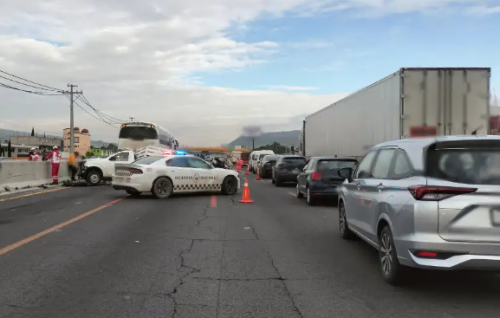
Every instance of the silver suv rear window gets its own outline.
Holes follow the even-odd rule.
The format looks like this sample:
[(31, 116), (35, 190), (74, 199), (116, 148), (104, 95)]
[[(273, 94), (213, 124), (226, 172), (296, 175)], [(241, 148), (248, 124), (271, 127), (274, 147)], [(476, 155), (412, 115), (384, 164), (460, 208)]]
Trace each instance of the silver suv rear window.
[(496, 185), (500, 185), (500, 148), (492, 147), (474, 147), (469, 144), (467, 148), (462, 148), (458, 147), (450, 148), (431, 149), (428, 151), (427, 172), (428, 176), (452, 182), (468, 184)]

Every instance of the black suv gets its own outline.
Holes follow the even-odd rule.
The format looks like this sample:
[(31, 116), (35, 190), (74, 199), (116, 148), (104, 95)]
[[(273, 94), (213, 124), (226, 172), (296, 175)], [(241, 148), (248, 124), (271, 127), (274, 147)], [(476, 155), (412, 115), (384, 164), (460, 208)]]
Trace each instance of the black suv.
[(280, 186), (282, 183), (291, 182), (297, 183), (297, 177), (300, 173), (305, 165), (306, 161), (305, 157), (301, 156), (293, 155), (281, 155), (278, 159), (272, 169), (272, 181), (276, 186)]

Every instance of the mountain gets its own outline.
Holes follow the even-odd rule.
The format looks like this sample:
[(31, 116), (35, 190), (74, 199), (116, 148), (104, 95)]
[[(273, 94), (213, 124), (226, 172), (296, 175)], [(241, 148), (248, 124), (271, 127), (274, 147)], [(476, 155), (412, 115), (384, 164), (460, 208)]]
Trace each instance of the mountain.
[[(255, 148), (262, 146), (274, 143), (275, 142), (285, 146), (291, 146), (298, 147), (299, 143), (300, 130), (292, 130), (294, 131), (271, 132), (264, 133), (260, 136), (255, 138)], [(242, 146), (251, 150), (252, 146), (252, 139), (248, 137), (240, 136), (225, 146), (232, 149), (235, 146)]]

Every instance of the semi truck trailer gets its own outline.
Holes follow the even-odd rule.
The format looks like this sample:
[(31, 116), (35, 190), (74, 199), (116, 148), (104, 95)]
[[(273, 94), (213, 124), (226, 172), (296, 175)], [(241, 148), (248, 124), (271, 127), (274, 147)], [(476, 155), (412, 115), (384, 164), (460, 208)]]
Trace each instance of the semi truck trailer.
[(490, 133), (490, 68), (402, 68), (396, 72), (306, 117), (304, 121), (300, 139), (302, 154), (308, 157), (315, 156), (362, 157), (374, 145), (391, 140), (443, 135), (481, 135)]

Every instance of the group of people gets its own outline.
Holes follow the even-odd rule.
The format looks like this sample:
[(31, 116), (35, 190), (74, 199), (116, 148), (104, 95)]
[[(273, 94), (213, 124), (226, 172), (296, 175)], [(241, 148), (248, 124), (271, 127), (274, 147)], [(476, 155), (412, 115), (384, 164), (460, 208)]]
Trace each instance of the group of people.
[[(61, 158), (61, 154), (57, 146), (54, 146), (52, 150), (49, 154), (47, 160), (50, 160), (51, 164), (52, 180), (53, 180), (52, 184), (58, 184), (59, 180), (58, 176), (59, 172)], [(78, 161), (80, 158), (79, 152), (75, 152), (70, 154), (68, 160), (68, 167), (71, 174), (71, 181), (75, 181), (78, 170)], [(33, 147), (30, 151), (28, 158), (29, 161), (40, 161), (40, 151)]]

